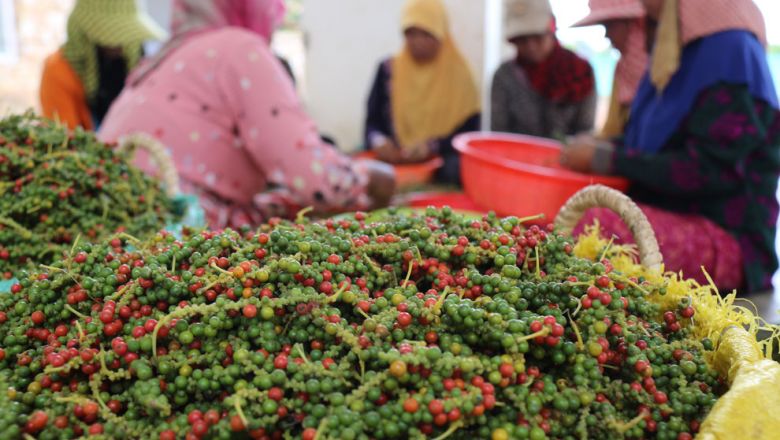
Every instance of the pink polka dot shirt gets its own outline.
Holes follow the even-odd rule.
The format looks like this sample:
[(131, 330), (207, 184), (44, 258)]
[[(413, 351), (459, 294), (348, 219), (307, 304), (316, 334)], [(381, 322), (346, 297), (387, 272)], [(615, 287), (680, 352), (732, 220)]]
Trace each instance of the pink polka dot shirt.
[[(306, 206), (314, 206), (319, 212), (360, 208), (366, 205), (365, 187), (367, 182), (365, 171), (359, 162), (354, 162), (321, 140), (316, 127), (304, 111), (291, 81), (262, 38), (246, 30), (229, 27), (203, 33), (192, 37), (170, 55), (138, 85), (126, 87), (107, 114), (99, 135), (104, 141), (115, 141), (125, 135), (140, 132), (154, 136), (169, 148), (185, 190), (198, 194), (212, 227), (239, 226), (244, 223), (257, 223), (272, 215), (286, 214)], [(142, 153), (136, 161), (142, 169), (153, 172), (154, 167)]]

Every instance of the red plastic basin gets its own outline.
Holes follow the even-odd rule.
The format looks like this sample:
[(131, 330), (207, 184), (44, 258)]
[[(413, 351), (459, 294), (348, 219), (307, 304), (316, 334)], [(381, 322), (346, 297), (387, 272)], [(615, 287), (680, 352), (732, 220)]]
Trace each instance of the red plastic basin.
[(461, 176), (465, 192), (480, 208), (493, 211), (502, 216), (512, 215), (522, 217), (544, 214), (547, 221), (552, 221), (565, 202), (580, 189), (591, 184), (602, 184), (624, 192), (628, 189), (629, 182), (624, 178), (580, 174), (559, 166), (561, 144), (552, 140), (528, 136), (498, 133), (475, 132), (460, 135), (454, 139), (453, 145), (461, 154)]

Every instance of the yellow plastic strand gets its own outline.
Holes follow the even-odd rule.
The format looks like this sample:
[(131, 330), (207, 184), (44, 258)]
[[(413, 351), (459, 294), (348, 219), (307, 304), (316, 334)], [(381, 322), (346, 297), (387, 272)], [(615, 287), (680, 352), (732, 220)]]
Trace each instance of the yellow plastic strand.
[[(766, 332), (768, 336), (758, 342), (765, 358), (772, 358), (774, 342), (780, 341), (780, 327), (768, 323), (757, 314), (755, 306), (748, 300), (737, 298), (737, 291), (721, 295), (708, 273), (704, 272), (709, 284), (701, 285), (694, 280), (684, 278), (684, 274), (648, 269), (637, 263), (637, 251), (634, 245), (615, 244), (601, 236), (601, 228), (597, 221), (594, 224), (586, 227), (584, 233), (577, 238), (573, 251), (576, 256), (592, 260), (602, 257), (609, 259), (615, 271), (622, 275), (621, 279), (648, 293), (647, 298), (658, 305), (664, 310), (674, 309), (682, 300), (689, 299), (695, 310), (695, 318), (689, 326), (695, 338), (710, 338), (716, 346), (724, 330), (733, 326), (743, 328), (754, 338), (761, 332)], [(648, 286), (640, 286), (630, 281), (629, 278), (642, 278), (647, 281)], [(750, 307), (737, 304), (737, 301), (747, 303)], [(658, 292), (662, 287), (665, 291), (664, 296)]]

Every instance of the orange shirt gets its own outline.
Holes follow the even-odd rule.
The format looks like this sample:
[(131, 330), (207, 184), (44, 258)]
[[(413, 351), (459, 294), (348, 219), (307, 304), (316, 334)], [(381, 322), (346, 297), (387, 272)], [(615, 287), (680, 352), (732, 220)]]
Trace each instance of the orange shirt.
[(94, 128), (90, 111), (87, 104), (82, 82), (63, 55), (60, 49), (45, 59), (40, 89), (40, 96), (42, 112), (45, 117), (58, 120), (72, 129), (79, 126), (90, 131)]

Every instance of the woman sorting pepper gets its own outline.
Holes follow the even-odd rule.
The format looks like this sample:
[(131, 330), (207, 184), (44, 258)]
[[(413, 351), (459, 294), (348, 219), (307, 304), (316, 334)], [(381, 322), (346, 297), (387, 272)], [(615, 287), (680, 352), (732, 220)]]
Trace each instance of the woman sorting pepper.
[[(156, 55), (130, 74), (127, 86), (110, 110), (100, 134), (105, 141), (117, 141), (123, 136), (141, 132), (154, 137), (170, 149), (185, 192), (197, 194), (211, 228), (234, 227), (259, 224), (274, 216), (288, 217), (304, 207), (311, 206), (320, 213), (385, 206), (394, 191), (394, 179), (391, 167), (376, 161), (352, 161), (320, 138), (315, 125), (305, 112), (289, 76), (269, 48), (271, 35), (284, 10), (283, 0), (176, 0), (174, 4), (173, 37)], [(140, 166), (152, 173), (155, 166), (139, 156)]]
[(555, 138), (593, 130), (597, 99), (593, 69), (587, 61), (562, 46), (555, 35), (556, 23), (549, 0), (507, 0), (504, 33), (507, 42), (514, 46), (516, 54), (514, 59), (504, 62), (494, 74), (491, 93), (491, 130), (496, 131)]
[(456, 46), (450, 33), (445, 5), (439, 0), (410, 0), (404, 8), (402, 21), (405, 43), (400, 53), (380, 64), (368, 99), (365, 138), (367, 148), (374, 151), (380, 159), (392, 163), (419, 162), (439, 154), (445, 162), (435, 178), (441, 183), (460, 183), (459, 158), (451, 143), (454, 136), (460, 133), (478, 130), (480, 123), (480, 100), (478, 88), (468, 65)]
[(139, 10), (136, 0), (77, 0), (67, 22), (67, 40), (61, 48), (47, 57), (44, 63), (40, 87), (40, 101), (42, 113), (45, 117), (57, 120), (72, 129), (78, 127), (90, 130), (97, 129), (112, 103), (121, 92), (129, 71), (137, 65), (143, 55), (142, 45), (145, 41), (163, 39), (164, 33), (146, 14)]
[[(776, 194), (780, 165), (780, 111), (765, 52), (766, 35), (763, 17), (752, 0), (642, 0), (656, 33), (649, 73), (643, 79), (634, 102), (625, 136), (614, 142), (600, 142), (589, 136), (576, 137), (562, 155), (563, 164), (575, 170), (622, 176), (631, 180), (630, 195), (638, 201), (656, 231), (667, 268), (706, 282), (702, 266), (721, 289), (740, 288), (750, 292), (769, 289), (778, 263), (774, 248), (778, 207)], [(630, 235), (614, 214), (595, 210), (584, 220), (584, 225), (597, 218), (606, 231), (625, 238)]]

